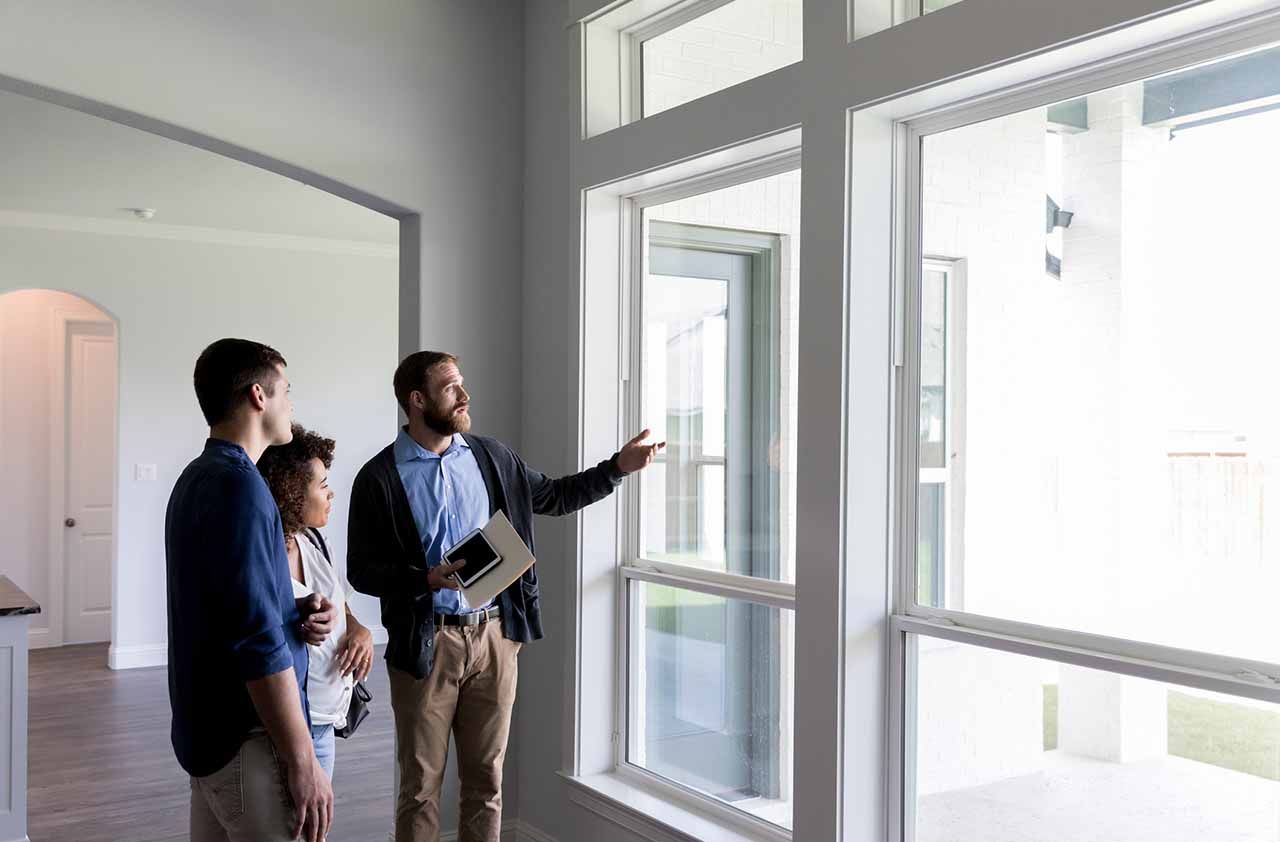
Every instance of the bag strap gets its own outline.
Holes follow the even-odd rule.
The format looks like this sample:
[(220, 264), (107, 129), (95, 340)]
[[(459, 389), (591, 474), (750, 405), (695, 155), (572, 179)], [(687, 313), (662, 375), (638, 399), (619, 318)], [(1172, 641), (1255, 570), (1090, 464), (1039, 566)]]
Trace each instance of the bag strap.
[(327, 544), (319, 530), (313, 527), (306, 527), (304, 532), (313, 545), (322, 552), (326, 560), (332, 567), (332, 561)]

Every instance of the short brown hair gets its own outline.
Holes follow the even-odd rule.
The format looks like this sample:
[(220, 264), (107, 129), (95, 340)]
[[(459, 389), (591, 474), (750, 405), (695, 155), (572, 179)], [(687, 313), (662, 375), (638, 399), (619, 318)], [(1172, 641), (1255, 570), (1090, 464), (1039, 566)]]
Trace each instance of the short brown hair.
[(198, 402), (208, 424), (213, 426), (227, 420), (246, 397), (251, 386), (259, 383), (268, 395), (273, 395), (278, 372), (277, 366), (286, 366), (284, 358), (277, 350), (261, 343), (237, 338), (225, 338), (214, 342), (204, 349), (196, 362), (193, 380)]
[(310, 460), (318, 458), (327, 469), (331, 467), (336, 447), (336, 441), (307, 430), (297, 423), (292, 425), (293, 438), (289, 443), (270, 447), (264, 452), (257, 465), (268, 485), (280, 511), (284, 534), (288, 536), (300, 532), (305, 525), (302, 521), (307, 489), (312, 479)]
[(425, 391), (427, 373), (436, 366), (447, 363), (458, 364), (458, 358), (446, 352), (432, 351), (420, 351), (409, 355), (397, 367), (393, 380), (393, 386), (396, 398), (405, 413), (409, 413), (409, 396), (412, 391)]

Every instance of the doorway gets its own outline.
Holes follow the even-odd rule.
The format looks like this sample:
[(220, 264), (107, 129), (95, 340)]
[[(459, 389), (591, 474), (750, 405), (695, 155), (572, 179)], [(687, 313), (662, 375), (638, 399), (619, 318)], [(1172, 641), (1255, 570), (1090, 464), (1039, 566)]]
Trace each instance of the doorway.
[(6, 477), (0, 539), (15, 550), (5, 572), (43, 606), (31, 625), (30, 642), (34, 648), (107, 641), (111, 638), (112, 596), (112, 563), (115, 534), (117, 379), (117, 326), (113, 317), (82, 297), (47, 289), (28, 289), (0, 295), (0, 466)]

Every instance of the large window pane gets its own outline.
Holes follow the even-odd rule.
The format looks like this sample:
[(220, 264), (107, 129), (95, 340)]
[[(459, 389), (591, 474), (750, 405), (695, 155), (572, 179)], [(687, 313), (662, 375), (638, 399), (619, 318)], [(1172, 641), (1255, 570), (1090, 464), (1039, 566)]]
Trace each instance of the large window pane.
[(785, 827), (791, 824), (791, 720), (788, 711), (792, 696), (791, 639), (791, 612), (664, 586), (634, 582), (632, 596), (633, 624), (628, 762)]
[(640, 475), (641, 503), (638, 553), (642, 558), (783, 581), (793, 581), (796, 392), (795, 388), (799, 172), (786, 173), (647, 209), (647, 275), (640, 281), (639, 368), (638, 376), (639, 420), (668, 445), (651, 469)]
[[(965, 264), (965, 331), (953, 331), (954, 306), (941, 307), (937, 278), (926, 266), (917, 296), (920, 319), (920, 550), (946, 546), (945, 591), (924, 586), (925, 559), (918, 559), (920, 602), (940, 599), (947, 608), (1280, 663), (1271, 596), (1280, 589), (1280, 487), (1280, 393), (1269, 385), (1274, 379), (1273, 314), (1280, 312), (1280, 286), (1274, 283), (1272, 199), (1280, 190), (1274, 151), (1280, 143), (1280, 112), (1263, 107), (1280, 95), (1280, 50), (1271, 49), (928, 136), (922, 141), (922, 252)], [(945, 481), (944, 534), (940, 540), (925, 486)], [(951, 382), (940, 359), (964, 359), (964, 383)]]
[(802, 0), (733, 0), (693, 20), (641, 41), (642, 92), (643, 116), (651, 115), (798, 61), (802, 59), (803, 27)]
[(1060, 842), (1064, 840), (1124, 840), (1128, 842), (1271, 841), (1280, 834), (1280, 706), (1209, 693), (955, 643), (909, 636), (908, 644), (916, 647), (915, 703), (910, 713), (915, 749), (909, 763), (907, 819), (914, 824), (916, 842)]

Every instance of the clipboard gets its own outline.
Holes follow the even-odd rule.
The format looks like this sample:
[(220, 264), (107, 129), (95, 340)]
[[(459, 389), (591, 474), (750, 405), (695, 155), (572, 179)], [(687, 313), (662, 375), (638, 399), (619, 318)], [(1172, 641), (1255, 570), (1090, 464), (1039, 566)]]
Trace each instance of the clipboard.
[(480, 530), (502, 557), (501, 561), (470, 586), (460, 590), (470, 606), (483, 605), (496, 597), (514, 582), (535, 563), (535, 558), (529, 548), (520, 537), (504, 513), (499, 509)]

